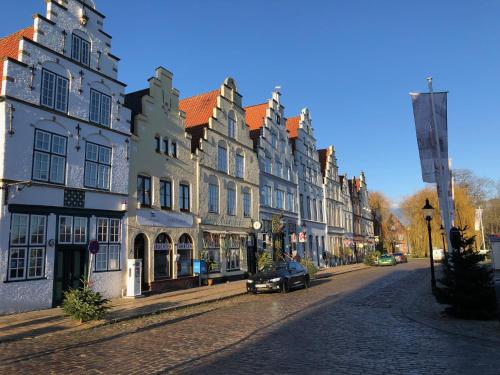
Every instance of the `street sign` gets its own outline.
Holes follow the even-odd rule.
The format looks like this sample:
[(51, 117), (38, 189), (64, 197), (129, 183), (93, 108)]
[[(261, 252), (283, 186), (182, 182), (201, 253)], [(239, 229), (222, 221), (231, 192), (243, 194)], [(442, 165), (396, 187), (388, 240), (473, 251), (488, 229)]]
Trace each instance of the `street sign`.
[(195, 259), (193, 262), (193, 273), (198, 274), (203, 274), (207, 273), (207, 265), (205, 260), (201, 260)]
[(94, 255), (98, 253), (99, 251), (99, 242), (96, 240), (91, 240), (89, 243), (88, 248), (89, 252)]

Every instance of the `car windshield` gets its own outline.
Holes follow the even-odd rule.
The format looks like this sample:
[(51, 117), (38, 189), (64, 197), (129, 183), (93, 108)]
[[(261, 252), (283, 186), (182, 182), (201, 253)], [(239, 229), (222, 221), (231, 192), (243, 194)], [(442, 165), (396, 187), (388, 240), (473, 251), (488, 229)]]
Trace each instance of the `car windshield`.
[(397, 256), (401, 256), (404, 254), (400, 253), (395, 253), (392, 255)]
[(387, 259), (391, 258), (391, 255), (381, 255), (380, 258), (383, 259)]
[(261, 270), (261, 271), (266, 273), (269, 272), (275, 272), (275, 271), (287, 269), (287, 264), (285, 263), (273, 263), (271, 264), (265, 265)]

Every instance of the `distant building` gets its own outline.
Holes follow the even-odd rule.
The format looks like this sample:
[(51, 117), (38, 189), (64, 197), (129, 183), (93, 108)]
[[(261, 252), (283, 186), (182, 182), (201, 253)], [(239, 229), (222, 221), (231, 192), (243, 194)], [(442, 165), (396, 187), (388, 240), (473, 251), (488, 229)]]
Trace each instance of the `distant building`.
[[(297, 229), (299, 216), (297, 203), (298, 189), (298, 178), (291, 146), (284, 116), (284, 108), (281, 104), (281, 95), (278, 91), (274, 91), (271, 98), (265, 103), (246, 107), (246, 120), (250, 130), (250, 135), (254, 142), (254, 148), (258, 157), (260, 169), (260, 200), (259, 219), (262, 223), (262, 240), (259, 240), (260, 248), (269, 251), (273, 250), (279, 253), (286, 253), (290, 255), (297, 247)], [(275, 232), (273, 234), (273, 220), (282, 222)], [(275, 259), (279, 254), (274, 254)]]
[(339, 250), (334, 253), (337, 258), (344, 258), (346, 253), (354, 250), (354, 217), (350, 186), (349, 181), (347, 175), (343, 175), (339, 177), (341, 188), (341, 193), (343, 204), (343, 221), (344, 227), (343, 242), (343, 246)]
[(324, 213), (324, 197), (323, 184), (318, 154), (316, 146), (316, 140), (313, 133), (312, 122), (309, 110), (306, 108), (301, 111), (300, 116), (289, 118), (286, 124), (288, 129), (298, 173), (299, 201), (299, 206), (301, 225), (301, 231), (306, 234), (306, 242), (302, 243), (301, 255), (313, 260), (318, 266), (324, 264), (323, 257), (323, 252), (326, 256), (326, 244), (325, 240), (326, 232), (326, 219)]
[(255, 267), (255, 254), (256, 239), (251, 225), (259, 218), (259, 168), (257, 156), (253, 149), (253, 144), (245, 118), (245, 112), (242, 106), (242, 98), (233, 79), (228, 77), (221, 86), (216, 90), (181, 100), (179, 106), (184, 113), (186, 130), (192, 137), (191, 149), (198, 161), (198, 210), (200, 219), (199, 252), (200, 256), (210, 261), (211, 278), (223, 278), (228, 279), (241, 278), (250, 269)]

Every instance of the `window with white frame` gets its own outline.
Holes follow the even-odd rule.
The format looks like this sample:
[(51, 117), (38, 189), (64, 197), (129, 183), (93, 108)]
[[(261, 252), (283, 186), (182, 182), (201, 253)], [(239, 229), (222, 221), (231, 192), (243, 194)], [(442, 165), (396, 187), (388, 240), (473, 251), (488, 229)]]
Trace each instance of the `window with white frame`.
[(111, 96), (102, 93), (96, 90), (91, 89), (90, 94), (90, 105), (89, 118), (90, 122), (96, 123), (105, 126), (109, 127), (111, 122)]
[(286, 210), (291, 212), (295, 212), (294, 201), (293, 193), (289, 192), (287, 192), (287, 199)]
[(242, 154), (238, 153), (236, 154), (235, 165), (235, 176), (239, 178), (244, 178), (244, 157)]
[(73, 217), (71, 216), (59, 216), (58, 235), (58, 243), (63, 244), (71, 244), (73, 239)]
[(250, 190), (247, 188), (246, 187), (243, 191), (243, 198), (242, 196), (243, 202), (243, 216), (246, 217), (251, 217), (251, 197)]
[(284, 139), (280, 138), (280, 151), (282, 155), (285, 155), (286, 149), (286, 141)]
[(271, 164), (272, 166), (272, 160), (270, 156), (268, 155), (266, 155), (264, 161), (264, 172), (269, 173), (271, 173), (272, 169)]
[(72, 59), (81, 63), (87, 66), (91, 65), (90, 64), (90, 43), (82, 38), (78, 36), (73, 34), (72, 37), (72, 50), (71, 55)]
[(111, 148), (93, 143), (89, 142), (86, 142), (85, 167), (85, 179), (84, 183), (85, 187), (90, 187), (105, 190), (110, 190), (111, 158)]
[(236, 124), (234, 113), (233, 111), (230, 111), (228, 117), (228, 136), (233, 139), (236, 138), (236, 127), (235, 122)]
[(209, 183), (208, 205), (208, 212), (213, 213), (218, 213), (219, 211), (219, 189), (218, 182), (215, 180), (211, 180)]
[(74, 233), (73, 240), (75, 244), (86, 244), (87, 242), (87, 221), (88, 221), (86, 217), (74, 217), (73, 221), (74, 225)]
[(271, 205), (271, 186), (266, 185), (266, 186), (263, 187), (262, 196), (263, 194), (263, 205), (266, 206), (270, 207)]
[(162, 209), (172, 209), (172, 185), (171, 181), (164, 180), (160, 180), (160, 204)]
[(282, 164), (278, 159), (275, 164), (275, 175), (279, 177), (282, 177)]
[(236, 213), (236, 192), (235, 187), (233, 184), (229, 184), (227, 188), (227, 214), (230, 215), (235, 215)]
[(69, 86), (69, 80), (64, 77), (47, 70), (43, 69), (42, 72), (41, 97), (41, 105), (61, 112), (67, 112), (68, 108)]
[(33, 169), (32, 176), (33, 180), (62, 184), (65, 182), (66, 160), (67, 138), (59, 135), (37, 129), (35, 131), (35, 139), (33, 159)]
[(227, 150), (224, 145), (219, 145), (218, 148), (218, 169), (219, 171), (227, 173)]
[(12, 281), (30, 279), (35, 279), (44, 277), (45, 267), (45, 248), (46, 240), (47, 218), (45, 215), (33, 215), (13, 213), (11, 218), (10, 241), (7, 280)]
[(120, 219), (114, 218), (97, 218), (96, 224), (97, 228), (97, 240), (99, 243), (99, 251), (95, 256), (95, 271), (98, 272), (120, 270), (120, 264), (121, 234), (121, 223)]
[(271, 144), (274, 149), (277, 149), (277, 136), (275, 132), (273, 131), (271, 131)]

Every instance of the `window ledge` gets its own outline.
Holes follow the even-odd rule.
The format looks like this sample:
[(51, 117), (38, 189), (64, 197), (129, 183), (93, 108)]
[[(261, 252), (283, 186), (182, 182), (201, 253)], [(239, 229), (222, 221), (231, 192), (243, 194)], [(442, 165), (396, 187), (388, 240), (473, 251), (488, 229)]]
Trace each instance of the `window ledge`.
[(34, 278), (24, 279), (8, 280), (4, 280), (4, 283), (11, 283), (22, 282), (37, 281), (44, 280), (48, 280), (48, 278), (46, 277), (41, 277), (39, 278)]
[(117, 272), (122, 271), (121, 267), (120, 269), (114, 270), (94, 270), (93, 273), (102, 273), (113, 272)]

